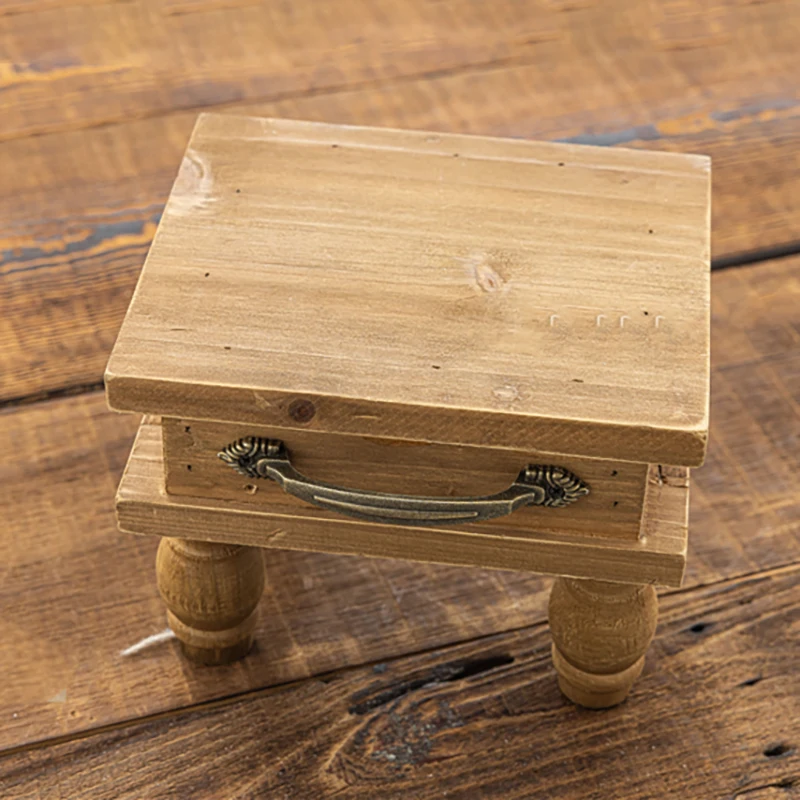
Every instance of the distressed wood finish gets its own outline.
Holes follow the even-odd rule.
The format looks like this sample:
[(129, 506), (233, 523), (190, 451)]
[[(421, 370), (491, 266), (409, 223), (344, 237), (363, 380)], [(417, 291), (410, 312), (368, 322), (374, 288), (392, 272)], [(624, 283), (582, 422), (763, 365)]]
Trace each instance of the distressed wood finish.
[(170, 627), (180, 641), (182, 651), (190, 660), (207, 665), (227, 664), (247, 655), (251, 648), (258, 617), (258, 606), (264, 587), (264, 568), (261, 549), (232, 545), (222, 545), (185, 539), (161, 538), (156, 560), (159, 591), (168, 608), (167, 616)]
[[(117, 533), (111, 500), (137, 421), (107, 413), (100, 392), (0, 413), (0, 498), (5, 524), (0, 527), (0, 655), (7, 691), (0, 691), (0, 794), (10, 798), (270, 795), (384, 797), (600, 797), (612, 785), (619, 800), (668, 795), (756, 800), (787, 798), (797, 789), (795, 629), (798, 586), (779, 575), (740, 577), (800, 559), (797, 428), (799, 259), (785, 258), (717, 273), (712, 279), (713, 361), (711, 436), (706, 467), (694, 474), (688, 588), (662, 599), (662, 623), (631, 702), (600, 716), (565, 706), (557, 691), (542, 625), (519, 651), (508, 644), (527, 632), (440, 650), (439, 645), (543, 620), (547, 581), (525, 575), (272, 550), (258, 634), (272, 648), (232, 667), (198, 668), (181, 662), (174, 642), (122, 660), (118, 651), (164, 626), (163, 605), (150, 574), (157, 540)], [(0, 13), (0, 38), (6, 46), (0, 74), (0, 219), (0, 403), (97, 388), (199, 107), (222, 102), (234, 113), (699, 152), (714, 157), (713, 253), (719, 265), (795, 250), (800, 239), (796, 5), (789, 0), (638, 3), (556, 2), (459, 4), (336, 5), (335, 13), (301, 2), (269, 6), (270, 26), (249, 24), (268, 8), (237, 0), (176, 0), (161, 8), (133, 3), (10, 0)], [(541, 26), (550, 14), (558, 21), (556, 39), (540, 39)], [(291, 689), (252, 691), (321, 673)], [(357, 676), (328, 671), (372, 660)], [(416, 648), (435, 652), (394, 662)]]
[[(561, 139), (708, 154), (714, 158), (713, 251), (722, 264), (758, 250), (777, 251), (800, 241), (800, 216), (793, 213), (800, 162), (795, 85), (796, 38), (787, 2), (657, 5), (629, 1), (610, 14), (605, 5), (549, 3), (448, 7), (446, 32), (424, 24), (422, 7), (407, 0), (382, 15), (352, 5), (375, 25), (365, 41), (355, 41), (345, 12), (341, 30), (331, 31), (340, 18), (319, 15), (298, 3), (260, 32), (282, 31), (280, 56), (270, 61), (271, 79), (265, 87), (263, 49), (250, 58), (238, 43), (251, 28), (239, 15), (258, 14), (254, 6), (201, 6), (162, 18), (155, 27), (127, 6), (125, 31), (108, 21), (123, 7), (98, 1), (81, 7), (50, 2), (45, 25), (36, 13), (0, 16), (13, 67), (0, 74), (0, 133), (11, 136), (0, 149), (0, 169), (6, 190), (0, 198), (1, 303), (0, 400), (6, 402), (76, 387), (97, 387), (196, 116), (195, 107), (229, 102), (238, 113), (543, 139)], [(384, 75), (380, 82), (362, 83), (384, 49), (376, 50), (372, 36), (380, 36), (392, 58), (425, 52), (437, 74)], [(226, 81), (207, 75), (209, 50), (189, 44), (193, 36), (232, 28), (236, 54), (225, 66)], [(182, 41), (180, 62), (156, 43), (164, 31), (168, 23), (170, 42)], [(540, 42), (537, 25), (550, 14), (560, 35)], [(85, 31), (64, 56), (64, 29)], [(81, 114), (62, 114), (65, 97), (81, 103)], [(122, 37), (108, 38), (106, 23)], [(232, 103), (240, 96), (254, 98), (247, 104)], [(78, 89), (90, 86), (91, 102)], [(331, 65), (318, 72), (310, 63)], [(332, 51), (331, 35), (342, 47)]]
[[(528, 505), (503, 518), (468, 527), (472, 530), (525, 536), (528, 530), (561, 531), (636, 540), (639, 535), (648, 468), (647, 464), (576, 458), (554, 453), (438, 445), (424, 443), (277, 429), (197, 421), (166, 419), (162, 420), (166, 490), (171, 494), (247, 502), (260, 506), (280, 506), (284, 513), (308, 511), (307, 504), (286, 494), (274, 481), (249, 479), (237, 473), (218, 458), (219, 451), (229, 443), (249, 435), (282, 440), (290, 452), (293, 466), (314, 479), (352, 488), (392, 493), (445, 496), (476, 496), (494, 494), (507, 488), (528, 464), (555, 464), (570, 470), (590, 486), (590, 494), (567, 507), (556, 510)], [(319, 519), (338, 519), (338, 515), (315, 508)]]
[(707, 433), (709, 334), (708, 235), (709, 161), (702, 157), (207, 114), (200, 117), (105, 373), (109, 404), (118, 410), (421, 441), (533, 449), (591, 457), (694, 466), (703, 462)]
[(594, 580), (577, 580), (560, 577), (555, 581), (551, 592), (548, 617), (550, 630), (553, 637), (552, 656), (561, 690), (571, 701), (588, 708), (610, 708), (624, 701), (643, 669), (646, 651), (656, 630), (658, 605), (655, 588), (648, 585), (625, 585)]
[[(255, 639), (270, 643), (270, 653), (255, 651), (245, 663), (210, 674), (183, 666), (176, 645), (162, 645), (136, 658), (120, 659), (118, 652), (165, 626), (164, 607), (151, 576), (158, 540), (119, 533), (114, 517), (113, 496), (139, 422), (132, 416), (108, 412), (102, 392), (10, 410), (0, 414), (0, 450), (14, 455), (0, 464), (0, 506), (8, 510), (0, 534), (5, 570), (0, 586), (0, 605), (12, 611), (0, 619), (7, 680), (15, 693), (0, 693), (0, 749), (86, 731), (260, 687), (271, 686), (336, 669), (545, 620), (549, 580), (521, 573), (271, 550), (266, 561), (268, 587)], [(712, 277), (713, 359), (711, 431), (708, 464), (693, 473), (686, 587), (713, 582), (800, 561), (800, 498), (794, 476), (800, 471), (796, 431), (796, 389), (800, 360), (794, 327), (800, 292), (800, 257), (717, 272)], [(144, 669), (158, 673), (159, 681), (142, 681)]]
[(175, 642), (155, 646), (135, 656), (121, 657), (120, 652), (166, 626), (164, 603), (159, 596), (154, 570), (158, 538), (119, 533), (114, 515), (114, 493), (132, 446), (138, 419), (108, 411), (102, 392), (0, 412), (0, 452), (15, 454), (0, 464), (0, 506), (7, 513), (0, 529), (0, 608), (0, 657), (9, 691), (0, 691), (0, 751), (63, 735), (79, 735), (88, 731), (262, 687), (288, 683), (347, 666), (376, 661), (524, 626), (546, 616), (548, 579), (522, 573), (275, 550), (265, 554), (266, 591), (262, 599), (254, 649), (240, 665), (210, 669), (188, 665)]
[(280, 495), (273, 506), (168, 495), (163, 490), (163, 450), (161, 426), (156, 422), (146, 422), (141, 426), (116, 498), (118, 523), (123, 531), (164, 536), (176, 536), (233, 544), (428, 561), (447, 564), (511, 569), (633, 583), (649, 582), (667, 586), (679, 586), (685, 566), (689, 485), (685, 468), (652, 469), (645, 499), (641, 538), (635, 541), (583, 535), (529, 531), (524, 533), (503, 531), (502, 535), (478, 533), (478, 525), (431, 528), (414, 528), (373, 524), (335, 515), (322, 519), (314, 505), (282, 505)]
[(550, 636), (545, 625), (325, 676), (290, 687), (260, 692), (103, 732), (81, 740), (16, 754), (0, 761), (0, 779), (14, 798), (89, 794), (97, 800), (138, 800), (144, 795), (188, 797), (325, 797), (436, 800), (440, 798), (518, 800), (535, 796), (567, 800), (613, 797), (634, 800), (663, 797), (787, 800), (796, 794), (799, 754), (800, 689), (796, 664), (798, 569), (794, 569), (683, 591), (663, 598), (659, 631), (632, 696), (624, 705), (600, 714), (563, 703), (549, 661)]

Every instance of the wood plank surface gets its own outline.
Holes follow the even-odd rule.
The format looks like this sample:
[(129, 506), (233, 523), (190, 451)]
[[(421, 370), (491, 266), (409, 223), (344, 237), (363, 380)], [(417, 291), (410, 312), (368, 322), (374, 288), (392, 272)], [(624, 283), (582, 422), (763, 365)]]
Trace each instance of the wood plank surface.
[(266, 586), (257, 638), (261, 645), (246, 661), (218, 670), (197, 669), (184, 662), (174, 642), (125, 659), (120, 651), (166, 626), (165, 609), (155, 586), (155, 538), (119, 533), (114, 517), (114, 493), (138, 423), (135, 416), (109, 413), (101, 392), (34, 405), (0, 415), (0, 452), (15, 454), (0, 466), (0, 504), (8, 521), (0, 530), (0, 607), (10, 610), (0, 620), (5, 689), (0, 691), (0, 749), (84, 730), (267, 685), (283, 683), (330, 670), (522, 626), (545, 615), (547, 579), (525, 573), (439, 567), (401, 562), (274, 551), (266, 561)]
[(316, 506), (287, 504), (279, 494), (273, 507), (250, 503), (168, 495), (163, 490), (163, 446), (161, 425), (147, 422), (141, 427), (117, 494), (117, 518), (121, 530), (131, 533), (190, 538), (249, 546), (410, 560), (465, 566), (474, 566), (631, 583), (648, 583), (679, 587), (685, 567), (689, 485), (687, 468), (650, 468), (642, 522), (644, 537), (635, 540), (518, 528), (509, 525), (471, 524), (435, 527), (413, 527), (375, 524), (333, 513), (322, 516)]
[[(800, 788), (797, 662), (800, 541), (800, 414), (800, 258), (796, 256), (717, 272), (712, 279), (712, 409), (707, 465), (694, 473), (686, 589), (662, 596), (662, 623), (630, 702), (607, 713), (579, 711), (558, 695), (544, 622), (549, 580), (519, 573), (424, 567), (411, 563), (271, 551), (257, 649), (245, 662), (223, 669), (192, 668), (167, 641), (126, 658), (119, 652), (166, 625), (153, 570), (156, 540), (118, 533), (112, 516), (113, 493), (139, 420), (108, 413), (100, 391), (0, 412), (0, 608), (0, 798), (316, 797), (338, 790), (343, 797), (521, 797), (785, 800)], [(708, 3), (563, 0), (472, 2), (468, 0), (259, 4), (244, 0), (175, 0), (148, 2), (8, 0), (0, 15), (0, 406), (101, 387), (101, 375), (199, 110), (700, 153), (713, 157), (713, 254), (720, 267), (798, 252), (800, 15), (793, 0), (714, 0)]]
[[(408, 53), (429, 47), (434, 59), (451, 58), (444, 72), (352, 85), (353, 62), (336, 86), (298, 90), (292, 95), (231, 104), (231, 111), (359, 124), (376, 124), (705, 153), (714, 160), (713, 254), (728, 261), (765, 248), (786, 248), (800, 240), (800, 216), (793, 214), (800, 157), (798, 146), (796, 20), (788, 2), (742, 3), (731, 2), (708, 5), (626, 3), (612, 14), (603, 3), (549, 3), (534, 7), (524, 19), (503, 4), (476, 4), (447, 44), (441, 32), (426, 40), (422, 6), (403, 2), (410, 22), (391, 35), (391, 25), (374, 24)], [(149, 17), (141, 12), (118, 57), (90, 33), (113, 4), (97, 3), (67, 10), (55, 2), (49, 5), (50, 30), (35, 24), (36, 14), (19, 13), (0, 18), (4, 26), (23, 25), (28, 42), (11, 48), (0, 115), (18, 133), (36, 130), (39, 135), (8, 140), (0, 151), (0, 168), (6, 190), (0, 200), (1, 301), (7, 312), (0, 321), (0, 397), (4, 401), (98, 383), (197, 113), (181, 109), (181, 98), (202, 97), (204, 67), (195, 68), (196, 49), (185, 47), (187, 70), (176, 84), (141, 30)], [(463, 68), (500, 26), (494, 58), (504, 35), (523, 47), (529, 28), (543, 13), (557, 15), (556, 38), (536, 39), (527, 62), (491, 61)], [(328, 56), (330, 21), (304, 27), (303, 56), (280, 67), (286, 81), (309, 79), (308, 63)], [(198, 28), (212, 20), (234, 26), (237, 10), (228, 3), (171, 15), (169, 25)], [(65, 53), (54, 32), (70, 18), (88, 23), (74, 54)], [(54, 88), (71, 96), (88, 80), (94, 105), (81, 101), (81, 115), (66, 113)], [(353, 46), (364, 64), (373, 59), (374, 38)], [(240, 83), (256, 70), (254, 56), (244, 54)], [(227, 100), (210, 89), (202, 107)], [(79, 128), (93, 114), (102, 127)], [(302, 22), (319, 12), (300, 11)], [(451, 59), (458, 52), (473, 54), (459, 61)], [(125, 91), (117, 97), (120, 70)]]
[[(800, 547), (800, 505), (796, 477), (800, 472), (800, 268), (798, 256), (719, 272), (712, 275), (712, 323), (711, 428), (706, 466), (692, 474), (689, 569), (697, 575), (714, 575), (724, 562), (752, 563), (751, 570), (758, 570), (766, 553), (776, 547), (774, 535), (782, 539), (794, 559)], [(723, 528), (731, 533), (720, 540), (709, 532)]]
[[(196, 669), (180, 661), (175, 643), (159, 645), (133, 658), (121, 659), (118, 652), (165, 627), (164, 609), (156, 591), (154, 569), (156, 539), (118, 533), (113, 515), (113, 496), (139, 421), (132, 416), (108, 413), (102, 392), (18, 408), (0, 414), (0, 452), (14, 454), (0, 465), (0, 502), (7, 523), (0, 527), (0, 606), (10, 610), (0, 618), (0, 641), (8, 691), (0, 691), (0, 749), (79, 732), (349, 666), (539, 622), (545, 618), (547, 579), (520, 573), (431, 567), (408, 563), (272, 551), (258, 637), (263, 646), (245, 662), (219, 671)], [(794, 477), (800, 471), (797, 422), (798, 371), (800, 367), (796, 310), (800, 285), (800, 259), (784, 259), (713, 274), (713, 371), (710, 449), (707, 466), (694, 472), (686, 587), (710, 583), (792, 563), (800, 560), (800, 502)]]
[[(552, 508), (537, 506), (518, 507), (513, 514), (491, 521), (488, 528), (515, 530), (564, 531), (636, 540), (639, 536), (649, 464), (629, 462), (572, 458), (565, 455), (515, 449), (478, 448), (436, 445), (342, 435), (162, 418), (166, 491), (172, 495), (232, 500), (265, 507), (278, 503), (301, 513), (308, 510), (306, 502), (287, 494), (274, 481), (249, 478), (238, 473), (217, 456), (226, 445), (248, 436), (282, 440), (295, 468), (312, 479), (355, 489), (398, 494), (457, 497), (490, 495), (507, 490), (529, 464), (554, 464), (573, 472), (590, 487), (590, 494), (554, 513)], [(321, 518), (332, 518), (329, 512), (318, 509)]]
[[(704, 459), (708, 426), (710, 164), (706, 157), (205, 113), (197, 124), (104, 376), (109, 403), (116, 410), (445, 444), (532, 448), (571, 455), (698, 467)], [(291, 414), (298, 400), (313, 411), (303, 420)]]
[(0, 34), (12, 59), (0, 77), (7, 112), (3, 118), (0, 140), (33, 136), (163, 114), (174, 110), (335, 90), (344, 86), (388, 81), (527, 58), (540, 42), (563, 38), (564, 15), (545, 6), (521, 8), (508, 1), (492, 4), (456, 0), (440, 3), (335, 0), (322, 4), (310, 3), (274, 4), (243, 1), (169, 0), (163, 3), (131, 2), (56, 3), (32, 13), (0, 15)]
[(415, 656), (336, 673), (279, 690), (266, 691), (101, 732), (86, 739), (13, 754), (0, 761), (0, 781), (8, 798), (72, 797), (113, 798), (167, 797), (288, 798), (503, 798), (631, 798), (788, 798), (796, 795), (800, 771), (800, 675), (796, 668), (796, 644), (800, 629), (797, 607), (800, 571), (794, 568), (662, 597), (659, 631), (643, 673), (626, 704), (602, 713), (575, 708), (561, 699), (550, 663), (550, 637), (544, 624)]

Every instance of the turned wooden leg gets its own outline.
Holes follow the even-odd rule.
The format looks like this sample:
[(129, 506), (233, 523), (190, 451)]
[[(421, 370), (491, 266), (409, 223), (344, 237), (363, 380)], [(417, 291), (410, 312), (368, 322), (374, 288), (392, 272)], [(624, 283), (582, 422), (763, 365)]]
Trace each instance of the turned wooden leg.
[(649, 585), (619, 584), (600, 581), (557, 578), (552, 590), (549, 607), (549, 619), (553, 640), (552, 654), (561, 690), (572, 702), (590, 708), (606, 708), (623, 702), (633, 683), (642, 671), (645, 653), (655, 632), (658, 609), (655, 588)]
[(261, 549), (252, 547), (218, 544), (175, 538), (162, 538), (158, 550), (156, 564), (159, 591), (167, 606), (169, 625), (176, 635), (186, 656), (196, 662), (212, 665), (229, 663), (245, 656), (251, 648), (257, 619), (257, 607), (264, 588), (264, 570)]

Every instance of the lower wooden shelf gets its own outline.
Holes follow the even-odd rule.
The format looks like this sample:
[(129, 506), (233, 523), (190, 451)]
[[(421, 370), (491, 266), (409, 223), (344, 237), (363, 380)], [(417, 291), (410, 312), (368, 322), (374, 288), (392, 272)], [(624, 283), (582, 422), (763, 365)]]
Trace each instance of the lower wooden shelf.
[(688, 470), (681, 468), (652, 469), (648, 482), (641, 538), (636, 541), (616, 541), (607, 537), (530, 532), (523, 537), (499, 536), (476, 533), (459, 528), (409, 528), (344, 519), (316, 518), (312, 507), (305, 516), (290, 515), (257, 504), (169, 495), (165, 492), (161, 426), (159, 420), (146, 417), (140, 428), (117, 494), (116, 507), (119, 528), (126, 532), (262, 547), (323, 552), (513, 570), (626, 583), (649, 583), (672, 587), (680, 586), (686, 561), (689, 484)]

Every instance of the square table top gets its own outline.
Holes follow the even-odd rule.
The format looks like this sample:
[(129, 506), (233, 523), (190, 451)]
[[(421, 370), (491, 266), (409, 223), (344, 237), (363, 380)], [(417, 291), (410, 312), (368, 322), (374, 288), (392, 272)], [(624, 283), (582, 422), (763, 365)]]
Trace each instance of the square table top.
[(703, 461), (708, 423), (709, 295), (709, 159), (699, 156), (209, 114), (198, 120), (105, 375), (110, 404), (116, 409), (473, 445), (524, 446), (546, 451), (692, 466)]

